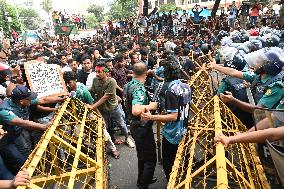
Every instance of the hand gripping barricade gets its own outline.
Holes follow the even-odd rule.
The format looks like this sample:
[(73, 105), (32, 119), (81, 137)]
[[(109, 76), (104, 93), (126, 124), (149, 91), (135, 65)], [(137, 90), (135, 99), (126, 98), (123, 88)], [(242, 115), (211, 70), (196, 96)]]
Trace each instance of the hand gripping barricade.
[(192, 188), (245, 188), (266, 189), (270, 188), (265, 175), (257, 153), (253, 144), (237, 144), (231, 145), (226, 148), (220, 143), (215, 145), (214, 140), (214, 135), (223, 133), (227, 136), (231, 136), (240, 131), (244, 131), (247, 129), (220, 100), (216, 95), (212, 100), (207, 103), (205, 107), (196, 114), (188, 123), (188, 131), (180, 143), (168, 185), (167, 189)]
[(23, 167), (27, 169), (31, 178), (30, 186), (24, 187), (17, 187), (20, 189), (28, 188), (32, 189), (45, 188), (66, 188), (70, 189), (77, 188), (90, 188), (103, 189), (107, 188), (107, 175), (105, 147), (105, 144), (103, 132), (104, 127), (102, 117), (95, 112), (87, 109), (82, 102), (75, 98), (72, 99), (68, 98), (63, 104), (55, 116), (52, 124), (42, 137), (40, 141), (25, 163)]

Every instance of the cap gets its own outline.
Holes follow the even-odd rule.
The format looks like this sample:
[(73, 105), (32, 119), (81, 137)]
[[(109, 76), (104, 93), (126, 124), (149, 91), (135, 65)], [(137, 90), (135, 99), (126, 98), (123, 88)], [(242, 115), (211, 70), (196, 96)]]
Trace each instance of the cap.
[(4, 67), (0, 66), (0, 77), (3, 78), (12, 74), (11, 70)]
[(20, 85), (18, 86), (12, 90), (11, 96), (12, 100), (16, 100), (16, 101), (25, 99), (29, 100), (33, 100), (37, 98), (37, 93), (33, 92), (32, 92), (25, 86)]

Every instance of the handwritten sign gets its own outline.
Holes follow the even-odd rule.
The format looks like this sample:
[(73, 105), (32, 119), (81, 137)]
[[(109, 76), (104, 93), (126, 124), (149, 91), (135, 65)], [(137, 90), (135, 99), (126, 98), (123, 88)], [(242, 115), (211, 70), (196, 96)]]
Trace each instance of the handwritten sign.
[(29, 85), (32, 91), (37, 93), (39, 98), (47, 96), (56, 95), (62, 95), (67, 93), (66, 87), (62, 75), (61, 70), (59, 65), (53, 64), (46, 64), (42, 62), (35, 61), (31, 61), (24, 64), (26, 76), (29, 83)]

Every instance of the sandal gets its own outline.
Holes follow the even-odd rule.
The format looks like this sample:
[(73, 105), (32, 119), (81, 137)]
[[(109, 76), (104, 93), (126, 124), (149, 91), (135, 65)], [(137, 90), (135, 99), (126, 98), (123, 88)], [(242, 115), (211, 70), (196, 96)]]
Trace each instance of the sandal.
[(112, 156), (116, 159), (119, 159), (120, 157), (120, 153), (116, 150), (111, 152)]

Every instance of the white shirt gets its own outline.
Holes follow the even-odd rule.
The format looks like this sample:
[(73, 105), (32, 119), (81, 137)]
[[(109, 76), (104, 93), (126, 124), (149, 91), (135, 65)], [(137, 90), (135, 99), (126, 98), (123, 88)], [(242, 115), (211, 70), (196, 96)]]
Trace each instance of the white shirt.
[(176, 26), (179, 24), (179, 19), (178, 18), (174, 18), (173, 21), (173, 25)]
[(69, 66), (65, 66), (62, 68), (62, 72), (72, 71), (72, 70)]
[(95, 72), (91, 72), (88, 76), (87, 78), (86, 85), (86, 86), (88, 89), (90, 91), (92, 87), (94, 78), (96, 77), (96, 73)]
[(180, 18), (182, 19), (180, 20), (184, 23), (185, 22), (187, 22), (188, 16), (187, 14), (183, 14)]

